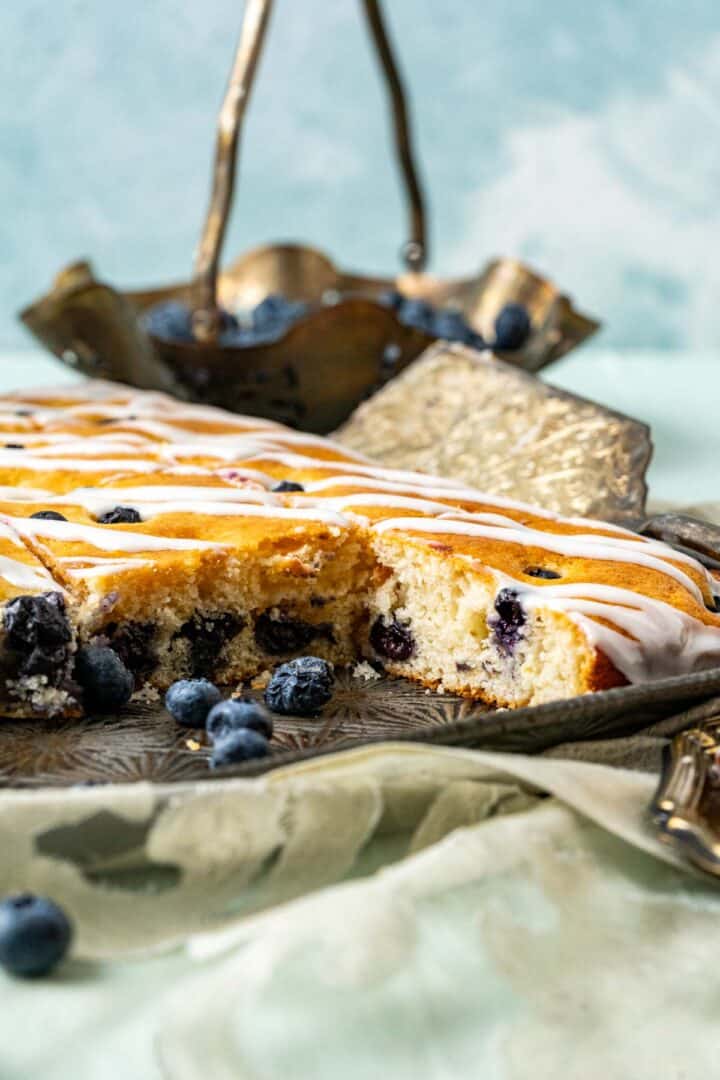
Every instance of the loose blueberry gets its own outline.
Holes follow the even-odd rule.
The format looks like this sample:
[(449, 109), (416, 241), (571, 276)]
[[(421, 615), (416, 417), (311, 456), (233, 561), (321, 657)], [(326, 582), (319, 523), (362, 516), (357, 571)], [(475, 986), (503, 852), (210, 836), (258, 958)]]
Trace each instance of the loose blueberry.
[(192, 314), (186, 305), (177, 301), (171, 300), (154, 305), (144, 316), (144, 324), (149, 333), (156, 337), (172, 342), (191, 343), (195, 340), (192, 329)]
[(80, 649), (76, 655), (74, 674), (76, 680), (83, 689), (83, 697), (86, 708), (93, 712), (106, 712), (118, 710), (129, 701), (134, 689), (134, 678), (115, 651), (107, 646), (90, 645)]
[(301, 492), (305, 490), (302, 484), (293, 481), (283, 480), (270, 489), (274, 492), (282, 493), (283, 492)]
[(261, 733), (247, 727), (232, 730), (226, 737), (215, 743), (210, 761), (210, 768), (216, 768), (262, 758), (268, 755), (269, 751), (268, 741)]
[(266, 708), (261, 703), (251, 700), (231, 699), (214, 705), (207, 716), (205, 724), (208, 736), (214, 742), (219, 742), (229, 735), (232, 731), (247, 727), (257, 732), (267, 739), (271, 739), (273, 732), (273, 721)]
[(251, 318), (253, 329), (261, 330), (274, 328), (289, 321), (289, 303), (284, 296), (277, 294), (269, 294), (252, 311)]
[(308, 716), (316, 715), (332, 696), (334, 677), (331, 665), (319, 657), (305, 656), (290, 661), (279, 666), (273, 674), (265, 692), (265, 700), (269, 708), (274, 712), (285, 715)]
[(308, 312), (308, 305), (300, 300), (289, 300), (285, 297), (273, 293), (261, 300), (257, 307), (253, 309), (252, 320), (254, 332), (263, 335), (270, 336), (270, 340), (285, 333), (290, 324), (295, 322)]
[(188, 727), (204, 727), (209, 713), (222, 699), (221, 691), (212, 683), (205, 679), (178, 680), (170, 686), (165, 696), (165, 707), (172, 717), (179, 723)]
[(446, 309), (435, 312), (432, 329), (436, 337), (449, 341), (467, 342), (473, 333), (461, 313), (453, 309)]
[(5, 449), (25, 449), (24, 444), (9, 442), (5, 444)]
[(24, 408), (19, 409), (15, 410), (15, 415), (19, 417), (28, 417), (33, 415), (32, 410)]
[(47, 898), (26, 893), (7, 897), (0, 904), (0, 965), (12, 974), (27, 977), (35, 977), (48, 974), (58, 965), (67, 953), (73, 934), (72, 924), (59, 905)]
[(139, 512), (135, 508), (118, 505), (110, 510), (103, 513), (97, 517), (97, 521), (102, 524), (114, 524), (125, 523), (134, 524), (142, 522), (142, 518)]
[(420, 299), (408, 299), (403, 301), (398, 310), (398, 318), (401, 323), (429, 334), (433, 334), (434, 318), (434, 309), (426, 302)]
[(540, 567), (526, 567), (524, 573), (528, 576), (548, 580), (559, 579), (561, 574), (551, 569)]
[(415, 641), (408, 628), (397, 621), (394, 617), (390, 623), (385, 622), (384, 617), (380, 616), (375, 621), (370, 632), (370, 642), (375, 651), (381, 656), (396, 661), (404, 661), (410, 658), (415, 651)]
[(402, 293), (394, 289), (382, 292), (378, 298), (378, 302), (383, 306), (395, 310), (399, 309), (401, 305), (405, 302), (405, 298)]
[(52, 510), (45, 510), (33, 513), (30, 517), (33, 519), (52, 520), (61, 521), (65, 522), (68, 519), (60, 513)]
[(492, 629), (495, 640), (501, 650), (508, 653), (512, 651), (522, 635), (522, 630), (526, 621), (526, 615), (516, 594), (512, 589), (504, 588), (498, 594), (494, 605), (497, 616), (489, 618), (488, 623)]
[(16, 597), (6, 605), (3, 618), (7, 645), (20, 656), (19, 674), (24, 676), (45, 675), (51, 683), (56, 683), (61, 679), (69, 655), (68, 646), (72, 638), (72, 631), (66, 614), (64, 599), (60, 593), (50, 592), (45, 594)]
[(501, 351), (511, 351), (521, 348), (525, 343), (530, 335), (531, 329), (531, 322), (527, 310), (523, 305), (516, 303), (508, 303), (501, 310), (495, 321), (495, 348)]
[(306, 647), (317, 636), (318, 628), (314, 625), (284, 616), (275, 618), (267, 613), (263, 613), (256, 618), (254, 634), (257, 644), (266, 652), (272, 655), (279, 655), (299, 650)]
[(402, 356), (402, 349), (397, 343), (390, 343), (385, 346), (382, 355), (382, 366), (387, 369), (393, 369)]
[(471, 331), (465, 343), (466, 345), (479, 351), (483, 351), (487, 348), (487, 344), (481, 335), (477, 332)]

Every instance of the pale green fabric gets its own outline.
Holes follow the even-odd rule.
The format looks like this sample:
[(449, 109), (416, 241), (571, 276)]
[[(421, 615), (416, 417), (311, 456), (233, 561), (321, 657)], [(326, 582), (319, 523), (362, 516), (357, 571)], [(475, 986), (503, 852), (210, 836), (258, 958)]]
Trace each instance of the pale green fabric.
[[(80, 941), (85, 956), (42, 985), (0, 980), (0, 1076), (9, 1080), (103, 1080), (122, 1076), (262, 1080), (345, 1078), (515, 1078), (713, 1076), (715, 1014), (720, 985), (712, 947), (720, 906), (717, 886), (684, 869), (646, 826), (645, 811), (656, 780), (647, 774), (584, 763), (389, 744), (287, 769), (267, 779), (223, 784), (222, 811), (198, 798), (193, 836), (166, 826), (163, 852), (190, 852), (204, 830), (211, 850), (214, 828), (236, 823), (236, 873), (244, 862), (255, 867), (265, 910), (250, 917), (225, 917), (221, 928), (190, 937), (186, 951), (144, 962), (97, 963), (88, 957), (103, 952), (134, 923), (134, 946), (145, 932), (150, 945), (161, 944), (156, 922), (142, 920), (150, 905), (172, 912), (172, 902), (96, 885), (91, 914), (75, 907), (75, 916), (91, 925)], [(295, 804), (307, 809), (274, 857), (260, 867), (250, 829), (261, 804), (270, 819)], [(188, 924), (203, 925), (217, 906), (217, 866), (208, 855), (206, 887)], [(275, 869), (294, 861), (308, 896), (277, 906), (286, 885)], [(357, 845), (338, 862), (336, 837), (350, 832)], [(348, 879), (342, 884), (313, 890), (330, 872)], [(60, 890), (69, 886), (56, 867), (44, 868)], [(71, 892), (60, 896), (73, 911)]]

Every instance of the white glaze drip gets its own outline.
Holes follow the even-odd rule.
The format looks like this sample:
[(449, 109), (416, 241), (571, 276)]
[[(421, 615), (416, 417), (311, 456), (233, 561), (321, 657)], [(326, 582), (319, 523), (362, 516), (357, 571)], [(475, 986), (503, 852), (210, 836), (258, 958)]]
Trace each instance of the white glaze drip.
[[(543, 608), (566, 613), (581, 629), (592, 646), (601, 649), (618, 670), (632, 683), (642, 682), (670, 675), (688, 674), (712, 663), (720, 664), (720, 627), (708, 626), (684, 612), (658, 599), (615, 586), (579, 583), (533, 587), (502, 575), (503, 583), (510, 586), (526, 609)], [(611, 620), (617, 629), (611, 627), (598, 619)]]
[(151, 534), (138, 533), (127, 531), (120, 526), (88, 526), (75, 523), (44, 519), (10, 518), (11, 523), (21, 536), (28, 536), (57, 541), (82, 543), (99, 550), (133, 552), (159, 552), (173, 550), (204, 550), (221, 549), (224, 545), (202, 540), (155, 536)]
[(655, 570), (674, 578), (697, 600), (702, 603), (702, 592), (691, 578), (669, 562), (648, 553), (644, 544), (591, 534), (567, 534), (549, 533), (512, 523), (515, 527), (479, 524), (475, 521), (458, 520), (454, 518), (399, 517), (386, 519), (372, 525), (375, 532), (399, 531), (413, 533), (434, 533), (450, 535), (463, 535), (540, 548), (547, 551), (575, 558), (632, 563)]
[(4, 555), (0, 555), (0, 576), (11, 585), (29, 592), (46, 591), (54, 586), (53, 580), (49, 573), (39, 564), (32, 566), (28, 564)]

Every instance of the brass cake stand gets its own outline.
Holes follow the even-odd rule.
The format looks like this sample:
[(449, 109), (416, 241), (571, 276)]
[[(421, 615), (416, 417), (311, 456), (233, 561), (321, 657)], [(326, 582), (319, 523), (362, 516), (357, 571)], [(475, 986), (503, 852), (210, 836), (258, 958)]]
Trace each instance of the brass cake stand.
[[(165, 390), (185, 398), (270, 417), (306, 430), (325, 433), (337, 427), (358, 403), (414, 360), (435, 337), (400, 322), (393, 311), (377, 302), (380, 294), (391, 288), (439, 306), (452, 305), (461, 311), (469, 324), (487, 339), (499, 309), (510, 300), (523, 303), (532, 318), (532, 333), (525, 347), (504, 357), (529, 371), (536, 371), (578, 345), (598, 329), (598, 322), (579, 313), (555, 285), (514, 259), (495, 259), (475, 276), (454, 280), (440, 279), (425, 272), (428, 252), (425, 202), (416, 164), (406, 95), (378, 0), (361, 1), (388, 92), (396, 153), (407, 202), (408, 238), (402, 250), (405, 271), (391, 279), (340, 270), (325, 254), (307, 245), (275, 244), (248, 251), (221, 271), (221, 255), (236, 184), (238, 149), (244, 121), (270, 19), (272, 0), (248, 0), (240, 38), (218, 120), (211, 196), (190, 282), (125, 292), (97, 279), (87, 261), (74, 263), (59, 273), (50, 292), (21, 312), (23, 322), (59, 359), (86, 374), (111, 378), (144, 388)], [(273, 343), (238, 347), (220, 344), (221, 309), (247, 309), (272, 292), (311, 304), (309, 311)], [(148, 333), (141, 314), (159, 301), (174, 298), (191, 307), (195, 341), (168, 341)], [(385, 361), (392, 345), (392, 364)]]

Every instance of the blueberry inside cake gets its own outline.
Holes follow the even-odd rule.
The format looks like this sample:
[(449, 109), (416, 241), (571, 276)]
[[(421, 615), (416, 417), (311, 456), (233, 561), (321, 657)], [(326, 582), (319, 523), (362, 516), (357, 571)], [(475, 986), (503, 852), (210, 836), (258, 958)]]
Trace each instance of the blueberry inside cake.
[(719, 584), (691, 557), (613, 525), (561, 517), (432, 476), (381, 468), (331, 441), (258, 420), (100, 381), (77, 387), (0, 397), (0, 604), (0, 715), (71, 715), (91, 711), (90, 658), (101, 657), (108, 678), (137, 696), (152, 698), (180, 677), (203, 677), (231, 687), (307, 652), (343, 666), (366, 658), (392, 674), (499, 706), (520, 706), (701, 669), (720, 663)]

